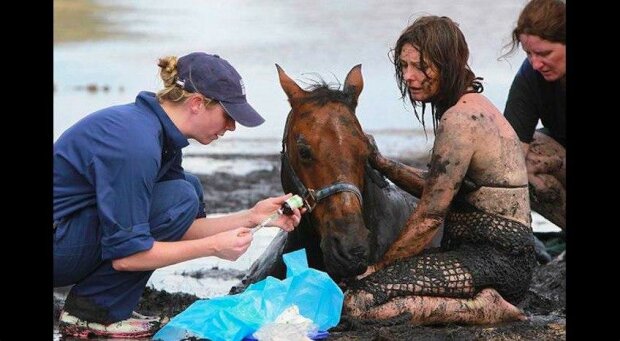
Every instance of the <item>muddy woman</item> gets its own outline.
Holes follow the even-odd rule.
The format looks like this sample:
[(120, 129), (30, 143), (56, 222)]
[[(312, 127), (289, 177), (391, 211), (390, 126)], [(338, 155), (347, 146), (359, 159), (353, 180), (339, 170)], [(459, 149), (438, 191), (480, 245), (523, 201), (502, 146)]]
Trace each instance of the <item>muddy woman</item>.
[[(374, 151), (371, 155), (371, 164), (401, 188), (420, 198), (419, 204), (413, 211), (397, 240), (378, 263), (369, 266), (364, 278), (354, 283), (346, 294), (344, 313), (356, 317), (384, 320), (407, 312), (415, 324), (455, 323), (484, 324), (526, 319), (524, 315), (515, 305), (527, 291), (536, 264), (531, 226), (527, 171), (520, 142), (515, 132), (499, 110), (482, 94), (483, 86), (468, 65), (469, 50), (465, 39), (457, 24), (448, 17), (425, 16), (419, 18), (402, 32), (392, 53), (398, 85), (403, 97), (408, 96), (414, 108), (415, 115), (423, 124), (425, 111), (430, 103), (435, 138), (428, 172), (401, 164), (381, 156), (370, 136)], [(443, 223), (444, 231), (441, 247), (422, 252)], [(421, 106), (421, 119), (417, 112)]]

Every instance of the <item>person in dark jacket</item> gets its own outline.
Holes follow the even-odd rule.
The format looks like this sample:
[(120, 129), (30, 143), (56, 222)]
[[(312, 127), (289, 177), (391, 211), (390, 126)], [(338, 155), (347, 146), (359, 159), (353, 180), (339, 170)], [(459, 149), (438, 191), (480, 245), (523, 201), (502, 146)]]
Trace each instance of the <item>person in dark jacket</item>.
[[(509, 92), (504, 114), (519, 136), (526, 158), (532, 210), (536, 211), (562, 229), (566, 229), (566, 49), (565, 2), (560, 0), (532, 0), (525, 7), (519, 17), (516, 28), (512, 32), (510, 55), (520, 44), (527, 56), (515, 77)], [(539, 121), (543, 125), (537, 129)]]

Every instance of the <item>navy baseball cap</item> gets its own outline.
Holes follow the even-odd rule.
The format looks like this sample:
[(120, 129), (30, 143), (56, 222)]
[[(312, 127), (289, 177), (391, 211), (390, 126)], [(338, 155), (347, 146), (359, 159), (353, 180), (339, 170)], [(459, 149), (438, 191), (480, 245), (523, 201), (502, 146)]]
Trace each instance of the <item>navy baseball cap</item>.
[(246, 101), (245, 89), (242, 78), (232, 65), (222, 58), (217, 55), (212, 55), (201, 52), (194, 52), (179, 58), (177, 62), (178, 77), (177, 84), (187, 91), (192, 92), (197, 92), (209, 98), (219, 101), (224, 109), (235, 121), (244, 126), (249, 127), (253, 127), (261, 124), (266, 120)]

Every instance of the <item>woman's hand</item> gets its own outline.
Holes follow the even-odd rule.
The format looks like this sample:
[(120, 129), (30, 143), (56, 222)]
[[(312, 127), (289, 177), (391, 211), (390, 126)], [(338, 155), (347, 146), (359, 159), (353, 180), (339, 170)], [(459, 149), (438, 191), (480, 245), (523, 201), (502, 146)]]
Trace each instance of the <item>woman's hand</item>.
[(371, 166), (376, 167), (376, 166), (381, 158), (383, 157), (379, 151), (374, 138), (371, 134), (366, 134), (365, 132), (365, 135), (367, 139), (367, 143), (369, 147), (370, 152), (368, 157), (369, 163), (370, 161)]
[[(254, 207), (250, 209), (253, 223), (255, 225), (259, 224), (281, 207), (284, 202), (293, 195), (289, 193), (282, 196), (269, 198), (259, 201)], [(287, 232), (291, 232), (300, 222), (301, 218), (301, 214), (305, 213), (306, 208), (299, 209), (295, 208), (292, 215), (288, 216), (283, 214), (278, 217), (278, 219), (272, 222), (273, 226), (277, 226)]]
[(355, 279), (360, 280), (364, 278), (377, 271), (377, 270), (375, 267), (375, 265), (369, 265), (364, 273), (355, 277), (357, 278)]
[(208, 238), (213, 238), (214, 248), (215, 249), (214, 256), (231, 261), (235, 261), (243, 254), (244, 254), (250, 245), (253, 239), (253, 235), (249, 228), (242, 227), (231, 230), (218, 233)]

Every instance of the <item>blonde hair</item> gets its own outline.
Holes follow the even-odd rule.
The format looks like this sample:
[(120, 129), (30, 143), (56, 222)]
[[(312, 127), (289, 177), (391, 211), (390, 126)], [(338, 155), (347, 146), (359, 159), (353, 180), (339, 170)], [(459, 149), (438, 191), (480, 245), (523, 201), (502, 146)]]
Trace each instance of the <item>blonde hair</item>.
[[(176, 102), (183, 102), (194, 93), (184, 90), (183, 87), (177, 84), (178, 77), (177, 62), (178, 58), (175, 56), (167, 56), (165, 57), (159, 58), (158, 63), (160, 69), (159, 73), (164, 85), (164, 89), (158, 91), (156, 95), (159, 102), (167, 101)], [(217, 102), (210, 98), (208, 98), (203, 95), (198, 93), (205, 102), (205, 106), (217, 103)]]

